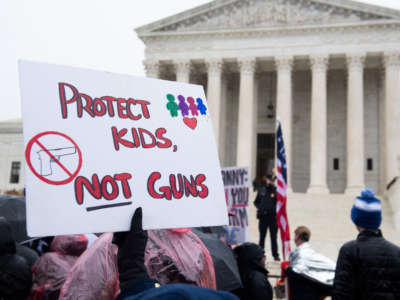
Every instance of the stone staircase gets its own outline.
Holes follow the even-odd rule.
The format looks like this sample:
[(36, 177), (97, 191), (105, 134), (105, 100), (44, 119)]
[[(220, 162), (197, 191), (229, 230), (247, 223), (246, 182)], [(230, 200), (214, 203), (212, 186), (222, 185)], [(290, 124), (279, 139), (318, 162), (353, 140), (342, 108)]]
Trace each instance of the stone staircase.
[[(287, 210), (291, 234), (291, 238), (296, 227), (303, 225), (307, 226), (311, 231), (311, 238), (310, 243), (315, 250), (336, 261), (339, 250), (343, 243), (355, 239), (358, 233), (350, 218), (350, 211), (355, 197), (340, 194), (320, 195), (314, 195), (293, 193), (288, 195)], [(383, 219), (381, 228), (385, 238), (396, 244), (400, 245), (400, 232), (394, 228), (392, 217), (392, 212), (388, 201), (378, 196), (382, 201)], [(256, 217), (256, 210), (253, 204), (256, 195), (253, 192), (250, 196), (250, 241), (258, 243), (258, 223)], [(272, 258), (270, 249), (269, 236), (266, 237), (266, 246), (267, 262)], [(279, 248), (281, 251), (279, 232), (278, 237)], [(296, 247), (292, 241), (292, 248)]]

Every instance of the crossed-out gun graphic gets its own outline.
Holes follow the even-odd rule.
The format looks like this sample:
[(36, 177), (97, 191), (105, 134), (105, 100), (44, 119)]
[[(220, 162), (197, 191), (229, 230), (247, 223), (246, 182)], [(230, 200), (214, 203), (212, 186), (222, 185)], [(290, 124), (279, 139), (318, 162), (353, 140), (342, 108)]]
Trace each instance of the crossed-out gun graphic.
[(64, 148), (48, 149), (47, 151), (41, 150), (37, 152), (41, 164), (40, 165), (40, 175), (44, 176), (48, 176), (53, 174), (51, 166), (51, 163), (56, 161), (46, 152), (52, 153), (51, 154), (58, 162), (62, 156), (71, 155), (76, 153), (76, 148), (74, 147), (68, 147)]

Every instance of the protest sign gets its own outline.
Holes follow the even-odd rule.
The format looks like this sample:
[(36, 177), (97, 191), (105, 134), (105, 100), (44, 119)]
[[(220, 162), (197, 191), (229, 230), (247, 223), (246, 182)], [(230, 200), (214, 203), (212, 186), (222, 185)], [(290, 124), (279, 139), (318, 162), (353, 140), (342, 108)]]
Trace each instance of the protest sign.
[(150, 229), (226, 225), (228, 219), (219, 162), (203, 86), (146, 78), (142, 78), (68, 67), (21, 61), (19, 66), (26, 164), (27, 227), (29, 236), (40, 236), (79, 233), (121, 231), (128, 229), (134, 210), (140, 205), (143, 209), (143, 228)]
[(229, 225), (224, 227), (222, 232), (218, 233), (219, 237), (223, 237), (229, 245), (244, 243), (249, 240), (249, 207), (248, 203), (249, 199), (249, 175), (247, 167), (228, 167), (221, 170), (224, 184), (226, 201), (229, 213)]

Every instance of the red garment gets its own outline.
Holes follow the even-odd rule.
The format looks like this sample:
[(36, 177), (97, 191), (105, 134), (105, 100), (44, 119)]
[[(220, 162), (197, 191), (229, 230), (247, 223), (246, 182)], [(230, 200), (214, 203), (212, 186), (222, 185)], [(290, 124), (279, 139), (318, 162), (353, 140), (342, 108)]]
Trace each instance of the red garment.
[(290, 266), (289, 261), (285, 261), (281, 262), (281, 276), (279, 280), (276, 285), (278, 286), (282, 285), (287, 286), (286, 292), (288, 293), (287, 299), (291, 300), (290, 289), (290, 288), (288, 285), (288, 280), (286, 272), (286, 269)]
[(50, 251), (41, 256), (32, 268), (33, 283), (29, 299), (36, 300), (40, 300), (46, 295), (54, 293), (58, 293), (64, 283), (69, 272), (74, 264), (78, 259), (78, 258), (86, 249), (88, 242), (87, 238), (83, 235), (66, 235), (62, 236), (56, 236), (51, 244)]
[(91, 247), (86, 250), (79, 258), (74, 265), (65, 282), (61, 290), (59, 300), (72, 300), (76, 299), (95, 300), (110, 300), (115, 299), (119, 292), (119, 285), (117, 261), (117, 255), (118, 249), (116, 245), (112, 244), (113, 233), (105, 233), (96, 240)]
[(158, 280), (161, 284), (180, 283), (188, 283), (212, 289), (216, 289), (215, 271), (212, 259), (207, 249), (198, 237), (191, 231), (184, 233), (178, 233), (171, 230), (148, 230), (148, 240), (145, 253), (145, 264), (149, 276)]

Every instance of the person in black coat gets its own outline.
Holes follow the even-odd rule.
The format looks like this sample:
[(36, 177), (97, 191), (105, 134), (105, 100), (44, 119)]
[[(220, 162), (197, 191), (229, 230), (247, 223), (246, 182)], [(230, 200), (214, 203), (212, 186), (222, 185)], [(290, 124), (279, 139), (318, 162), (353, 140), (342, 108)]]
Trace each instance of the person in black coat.
[(333, 300), (361, 300), (374, 299), (389, 300), (400, 299), (400, 248), (384, 239), (379, 228), (382, 220), (381, 211), (381, 203), (379, 199), (375, 198), (374, 193), (367, 189), (362, 192), (361, 196), (356, 198), (351, 211), (351, 218), (360, 233), (356, 240), (348, 242), (342, 246), (340, 250), (335, 275)]
[(268, 272), (265, 268), (265, 252), (259, 245), (252, 243), (245, 243), (233, 249), (236, 255), (243, 288), (235, 292), (240, 298), (242, 300), (252, 299), (253, 300), (273, 300), (273, 295), (272, 288), (268, 280)]
[(32, 274), (28, 263), (25, 258), (17, 254), (17, 249), (14, 237), (10, 226), (6, 219), (0, 216), (0, 299), (5, 300), (14, 300), (25, 299), (28, 297), (32, 283)]
[(271, 245), (272, 255), (276, 261), (280, 260), (278, 251), (277, 240), (277, 234), (278, 230), (276, 218), (276, 188), (273, 182), (273, 178), (273, 175), (264, 176), (263, 181), (258, 191), (257, 196), (254, 202), (257, 209), (257, 217), (259, 220), (259, 232), (260, 236), (259, 241), (260, 248), (264, 248), (265, 244), (265, 239), (268, 228), (269, 228)]

